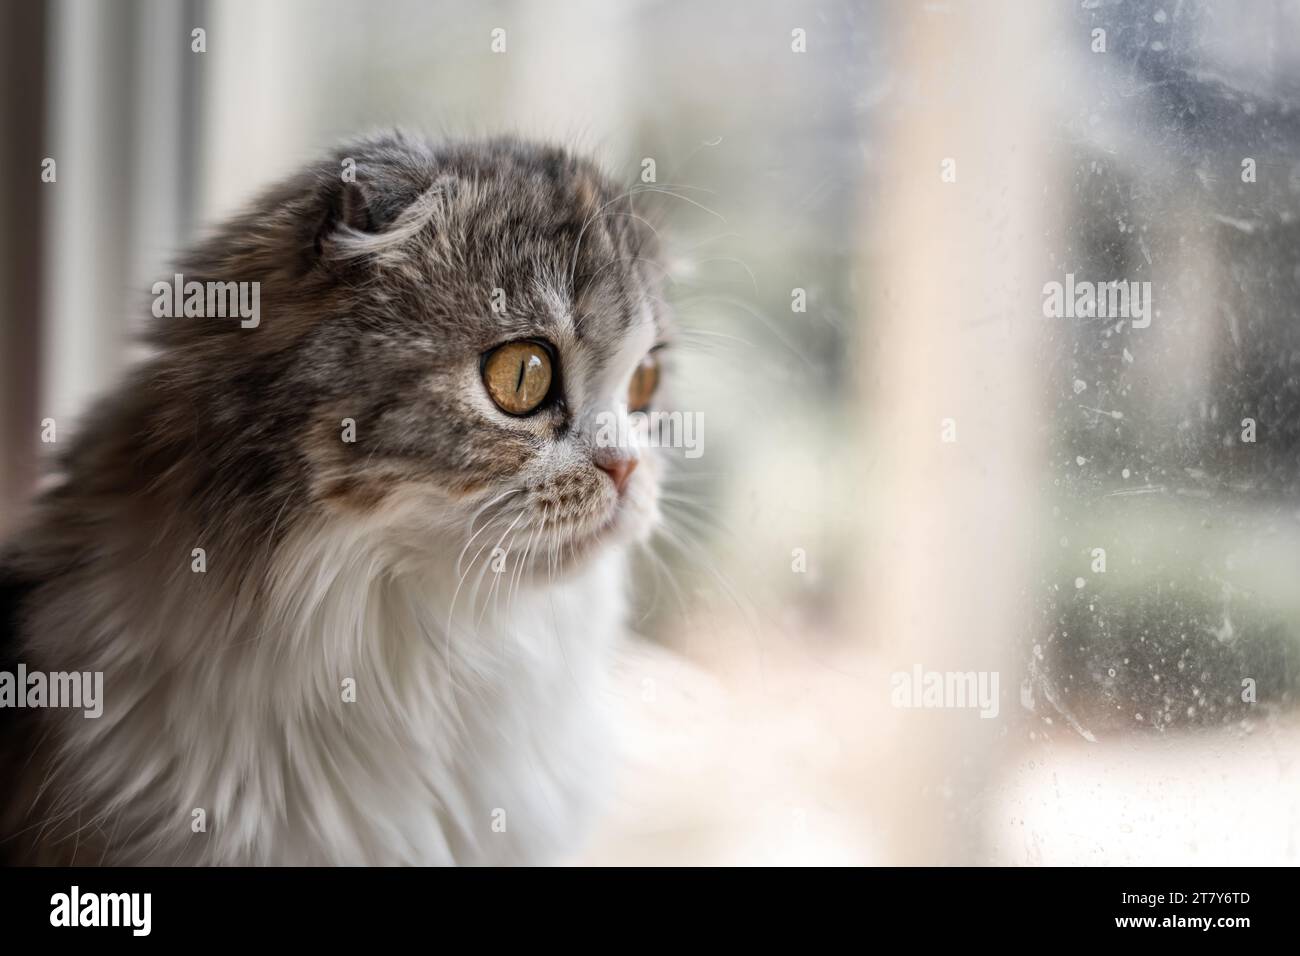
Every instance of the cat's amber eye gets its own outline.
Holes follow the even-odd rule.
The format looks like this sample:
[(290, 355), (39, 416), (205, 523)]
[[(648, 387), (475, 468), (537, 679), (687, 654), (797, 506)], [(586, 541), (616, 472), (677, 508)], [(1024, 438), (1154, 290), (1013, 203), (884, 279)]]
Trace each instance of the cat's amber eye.
[(529, 341), (517, 341), (501, 345), (486, 356), (482, 368), (484, 384), (493, 401), (506, 413), (519, 416), (530, 414), (542, 404), (550, 393), (553, 373), (551, 355), (542, 345)]
[(657, 389), (659, 381), (659, 365), (655, 353), (651, 352), (642, 359), (633, 374), (628, 390), (627, 403), (629, 411), (634, 412), (644, 411), (649, 405)]

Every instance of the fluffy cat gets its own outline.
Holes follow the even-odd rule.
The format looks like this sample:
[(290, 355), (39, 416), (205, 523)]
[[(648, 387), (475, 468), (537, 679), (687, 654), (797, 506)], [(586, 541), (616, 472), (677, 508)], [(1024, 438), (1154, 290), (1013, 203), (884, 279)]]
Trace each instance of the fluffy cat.
[(63, 460), (60, 482), (42, 495), (0, 559), (0, 585), (11, 635), (3, 657), (30, 670), (104, 672), (103, 717), (57, 709), (0, 711), (0, 773), (5, 774), (0, 853), (12, 862), (139, 864), (482, 864), (550, 862), (573, 850), (600, 793), (608, 731), (603, 676), (623, 626), (627, 544), (646, 538), (657, 518), (661, 454), (647, 447), (605, 447), (598, 427), (653, 397), (670, 325), (659, 293), (654, 230), (632, 206), (632, 196), (569, 152), (508, 139), (436, 146), (398, 133), (353, 142), (270, 191), (180, 262), (184, 282), (259, 282), (261, 321), (189, 316), (154, 320), (155, 354), (88, 416)]

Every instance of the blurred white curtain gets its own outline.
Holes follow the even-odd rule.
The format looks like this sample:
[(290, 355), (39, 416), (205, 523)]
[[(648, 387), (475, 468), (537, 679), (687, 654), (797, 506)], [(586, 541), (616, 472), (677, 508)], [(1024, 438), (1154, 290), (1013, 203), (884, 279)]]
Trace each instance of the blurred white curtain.
[[(885, 717), (890, 785), (869, 796), (892, 863), (969, 866), (984, 860), (982, 799), (1001, 766), (1007, 727), (1019, 703), (1019, 645), (1032, 609), (1024, 590), (1041, 500), (1037, 483), (1044, 467), (1039, 416), (1039, 290), (1050, 271), (1046, 250), (1028, 238), (1044, 234), (1044, 181), (1052, 181), (1050, 156), (1044, 138), (1051, 100), (1026, 81), (1060, 23), (1045, 5), (1000, 4), (952, 9), (939, 17), (918, 6), (900, 18), (898, 33), (912, 45), (905, 55), (921, 81), (922, 108), (898, 110), (896, 124), (882, 131), (884, 180), (895, 184), (867, 224), (877, 276), (864, 313), (879, 317), (879, 334), (864, 365), (873, 432), (882, 448), (883, 496), (864, 510), (869, 567), (861, 616), (890, 669), (999, 673), (1001, 720), (982, 720), (962, 710), (894, 710)], [(955, 441), (944, 441), (944, 420), (951, 420)], [(947, 161), (956, 181), (941, 178)]]
[(89, 401), (113, 382), (130, 355), (127, 346), (144, 314), (149, 278), (161, 272), (188, 232), (193, 212), (191, 193), (198, 160), (195, 145), (198, 74), (189, 68), (191, 24), (197, 20), (203, 4), (142, 0), (110, 4), (87, 0), (58, 0), (52, 4), (46, 85), (49, 91), (49, 154), (57, 163), (57, 183), (45, 189), (44, 287), (46, 307), (39, 416), (55, 418), (62, 438)]

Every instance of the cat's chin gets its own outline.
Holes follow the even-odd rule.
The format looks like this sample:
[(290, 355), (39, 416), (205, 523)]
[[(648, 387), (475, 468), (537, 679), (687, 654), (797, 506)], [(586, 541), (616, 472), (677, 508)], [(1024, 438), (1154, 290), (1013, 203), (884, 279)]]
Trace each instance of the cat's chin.
[(526, 569), (532, 583), (546, 585), (585, 569), (605, 557), (636, 543), (648, 540), (653, 530), (653, 515), (644, 515), (624, 505), (615, 509), (608, 518), (596, 526), (571, 535), (551, 553), (545, 550), (529, 559)]

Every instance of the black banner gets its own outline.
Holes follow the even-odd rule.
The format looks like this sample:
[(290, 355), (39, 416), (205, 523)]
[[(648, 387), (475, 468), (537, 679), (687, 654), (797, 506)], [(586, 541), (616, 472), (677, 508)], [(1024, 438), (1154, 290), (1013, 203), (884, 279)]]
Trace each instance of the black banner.
[(1009, 933), (1048, 932), (1037, 941), (1132, 937), (1139, 944), (1168, 941), (1181, 946), (1195, 936), (1227, 947), (1292, 929), (1290, 872), (1258, 869), (833, 870), (771, 873), (667, 870), (602, 873), (576, 868), (550, 871), (366, 869), (0, 870), (0, 911), (7, 940), (77, 936), (79, 941), (231, 942), (285, 940), (327, 943), (450, 930), (457, 934), (518, 928), (534, 936), (601, 930), (613, 919), (616, 933), (646, 939), (688, 928), (694, 943), (715, 935), (721, 942), (778, 927), (813, 937), (851, 932), (857, 939), (885, 941), (912, 934), (924, 945), (947, 941), (989, 945)]

